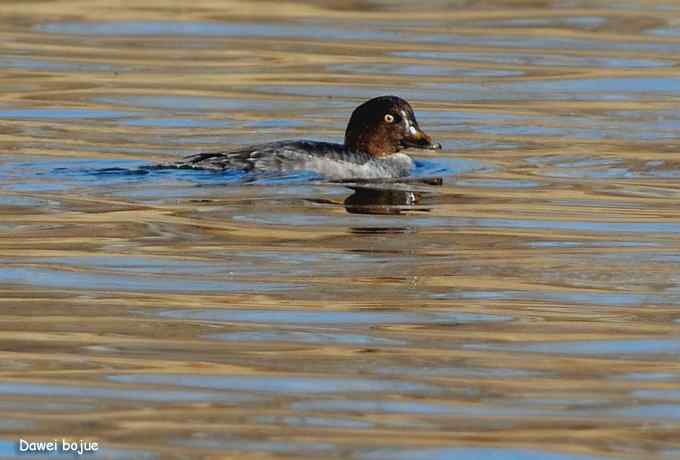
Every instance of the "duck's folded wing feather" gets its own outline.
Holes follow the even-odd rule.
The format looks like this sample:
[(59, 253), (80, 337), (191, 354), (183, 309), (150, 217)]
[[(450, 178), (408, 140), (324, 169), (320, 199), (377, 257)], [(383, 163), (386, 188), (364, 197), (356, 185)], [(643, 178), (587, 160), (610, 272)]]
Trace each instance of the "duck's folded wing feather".
[[(249, 171), (283, 171), (303, 168), (313, 158), (323, 158), (333, 160), (341, 160), (348, 154), (342, 145), (323, 142), (307, 141), (282, 141), (245, 147), (223, 152), (201, 153), (186, 157), (175, 164), (176, 167), (215, 170), (231, 169)], [(371, 158), (364, 154), (353, 154), (356, 160), (364, 162)], [(357, 155), (363, 158), (356, 158)]]

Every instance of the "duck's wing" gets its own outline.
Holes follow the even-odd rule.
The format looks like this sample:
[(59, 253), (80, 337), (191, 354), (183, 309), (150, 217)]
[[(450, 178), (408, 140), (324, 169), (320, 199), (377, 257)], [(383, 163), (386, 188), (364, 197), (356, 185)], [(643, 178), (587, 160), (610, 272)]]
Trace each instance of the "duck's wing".
[(251, 146), (228, 151), (201, 153), (188, 156), (173, 164), (180, 168), (187, 168), (211, 170), (240, 170), (249, 171), (254, 170), (259, 159), (267, 154), (268, 146)]
[[(334, 160), (341, 160), (347, 153), (343, 145), (331, 143), (301, 140), (303, 141), (282, 141), (245, 147), (223, 152), (201, 153), (189, 156), (174, 164), (175, 167), (214, 170), (273, 171), (286, 171), (298, 169), (304, 169), (313, 157)], [(368, 161), (368, 156), (361, 160)]]

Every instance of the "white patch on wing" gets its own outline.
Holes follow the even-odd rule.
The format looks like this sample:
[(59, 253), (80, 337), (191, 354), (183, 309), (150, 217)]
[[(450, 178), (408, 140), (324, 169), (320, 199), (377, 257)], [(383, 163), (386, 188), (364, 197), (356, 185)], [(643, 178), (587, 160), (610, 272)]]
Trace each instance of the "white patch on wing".
[(415, 127), (411, 126), (409, 128), (410, 133), (415, 136), (417, 133), (417, 131)]

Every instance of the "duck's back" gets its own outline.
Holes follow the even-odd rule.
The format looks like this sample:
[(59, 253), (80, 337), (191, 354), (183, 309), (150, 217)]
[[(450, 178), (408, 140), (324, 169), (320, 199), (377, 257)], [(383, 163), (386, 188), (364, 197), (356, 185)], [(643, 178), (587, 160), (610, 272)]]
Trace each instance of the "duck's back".
[(214, 170), (240, 170), (248, 172), (272, 172), (311, 171), (330, 179), (399, 177), (408, 175), (412, 168), (412, 160), (405, 154), (396, 154), (377, 159), (363, 152), (350, 152), (344, 145), (332, 143), (302, 140), (284, 141), (255, 145), (224, 152), (202, 153), (186, 157), (174, 165), (183, 168), (190, 168)]

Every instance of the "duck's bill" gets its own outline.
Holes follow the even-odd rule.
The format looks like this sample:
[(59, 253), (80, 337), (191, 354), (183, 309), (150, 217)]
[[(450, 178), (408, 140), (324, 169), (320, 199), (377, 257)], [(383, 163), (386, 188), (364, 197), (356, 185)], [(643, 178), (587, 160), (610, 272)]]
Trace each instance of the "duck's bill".
[(422, 131), (418, 130), (414, 135), (402, 139), (401, 142), (402, 146), (406, 148), (412, 148), (434, 150), (438, 150), (442, 148), (441, 144), (437, 143), (433, 143), (431, 137)]

